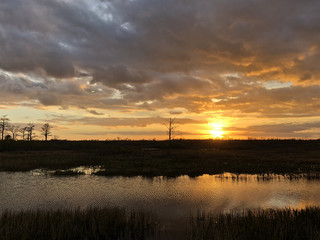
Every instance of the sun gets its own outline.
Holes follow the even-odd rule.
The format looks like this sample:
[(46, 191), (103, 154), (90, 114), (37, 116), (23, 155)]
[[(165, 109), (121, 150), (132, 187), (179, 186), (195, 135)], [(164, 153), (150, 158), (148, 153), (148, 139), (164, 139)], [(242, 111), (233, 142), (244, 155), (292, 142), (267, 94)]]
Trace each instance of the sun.
[(210, 125), (211, 130), (209, 130), (209, 133), (215, 138), (221, 138), (223, 137), (225, 133), (223, 129), (223, 124), (219, 123), (217, 123), (211, 122), (213, 123), (209, 123), (209, 127)]

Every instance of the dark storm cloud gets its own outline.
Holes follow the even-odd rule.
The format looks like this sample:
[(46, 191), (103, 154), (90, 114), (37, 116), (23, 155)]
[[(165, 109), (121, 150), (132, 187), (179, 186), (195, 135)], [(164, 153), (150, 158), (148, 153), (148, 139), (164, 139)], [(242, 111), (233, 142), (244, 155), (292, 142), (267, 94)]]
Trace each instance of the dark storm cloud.
[[(37, 100), (44, 105), (83, 106), (87, 108), (126, 109), (135, 109), (184, 108), (191, 112), (199, 112), (211, 110), (236, 109), (245, 113), (256, 112), (267, 115), (273, 111), (274, 115), (299, 114), (307, 114), (317, 110), (318, 90), (320, 74), (319, 66), (320, 58), (320, 2), (316, 0), (248, 0), (197, 0), (149, 0), (115, 1), (91, 0), (86, 1), (56, 0), (45, 1), (37, 0), (5, 0), (0, 2), (0, 69), (13, 74), (23, 73), (28, 76), (36, 76), (41, 79), (39, 86), (27, 86), (32, 82), (21, 80), (0, 78), (1, 83), (7, 91), (7, 101), (12, 103), (25, 100)], [(257, 82), (271, 80), (294, 82), (295, 88), (276, 91), (264, 88)], [(222, 101), (210, 101), (215, 97)], [(119, 96), (113, 97), (116, 90)]]
[(149, 82), (150, 79), (142, 72), (137, 72), (129, 71), (126, 67), (122, 66), (112, 66), (105, 69), (103, 69), (98, 71), (94, 73), (92, 82), (91, 83), (101, 82), (106, 85), (110, 87), (115, 87), (113, 88), (121, 89), (125, 88), (125, 83), (135, 84), (139, 84), (139, 85), (144, 83)]
[[(101, 87), (90, 86), (90, 90), (87, 86), (82, 88), (83, 82), (74, 80), (47, 80), (29, 77), (31, 76), (21, 74), (17, 75), (6, 72), (0, 71), (0, 102), (5, 105), (7, 104), (11, 106), (12, 102), (18, 101), (23, 102), (32, 100), (37, 101), (46, 106), (55, 105), (61, 105), (67, 108), (69, 105), (78, 106), (82, 103), (92, 107), (96, 106), (95, 100), (101, 98), (100, 88), (104, 95), (102, 96), (109, 96), (113, 94), (112, 90)], [(30, 102), (22, 104), (30, 105)]]

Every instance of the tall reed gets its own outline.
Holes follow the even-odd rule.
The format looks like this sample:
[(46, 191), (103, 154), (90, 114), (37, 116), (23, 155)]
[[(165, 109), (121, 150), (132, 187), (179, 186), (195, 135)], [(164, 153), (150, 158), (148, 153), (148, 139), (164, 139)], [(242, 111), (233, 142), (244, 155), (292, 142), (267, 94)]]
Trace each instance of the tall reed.
[(34, 239), (44, 239), (48, 240), (61, 239), (128, 239), (134, 240), (147, 239), (154, 239), (157, 227), (157, 221), (152, 214), (143, 212), (128, 212), (122, 209), (94, 208), (83, 210), (65, 210), (45, 211), (41, 210), (16, 212), (6, 211), (0, 215), (0, 239), (5, 240), (17, 239), (21, 240)]
[(320, 218), (320, 208), (310, 207), (302, 210), (284, 209), (280, 210), (270, 209), (265, 210), (245, 211), (238, 213), (221, 214), (217, 215), (200, 212), (197, 215), (190, 218), (190, 225), (186, 235), (186, 239), (198, 240), (199, 239), (204, 240), (208, 239), (212, 240), (243, 239), (263, 239), (270, 240), (275, 239), (279, 240), (284, 239), (292, 240), (297, 239), (319, 239), (320, 235), (320, 226), (319, 222)]

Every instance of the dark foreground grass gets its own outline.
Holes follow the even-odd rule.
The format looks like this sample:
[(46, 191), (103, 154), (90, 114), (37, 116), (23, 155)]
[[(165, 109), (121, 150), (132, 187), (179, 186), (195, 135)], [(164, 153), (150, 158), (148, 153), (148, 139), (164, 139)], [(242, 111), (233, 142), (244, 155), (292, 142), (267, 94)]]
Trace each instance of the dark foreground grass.
[(129, 212), (119, 209), (96, 208), (98, 209), (76, 210), (36, 211), (16, 212), (5, 212), (0, 215), (0, 239), (6, 240), (19, 239), (44, 239), (49, 240), (53, 239), (57, 240), (62, 239), (128, 239), (142, 239), (173, 239), (204, 240), (208, 239), (225, 240), (231, 239), (238, 240), (250, 239), (283, 240), (308, 239), (319, 239), (320, 229), (319, 218), (320, 220), (320, 208), (308, 208), (301, 210), (294, 210), (290, 209), (278, 210), (268, 209), (270, 210), (248, 211), (238, 214), (233, 213), (216, 215), (203, 213), (190, 217), (189, 222), (186, 226), (175, 226), (175, 229), (187, 229), (183, 237), (171, 237), (177, 236), (174, 232), (168, 233), (159, 230), (159, 223), (153, 215), (141, 212)]
[(292, 210), (292, 209), (276, 210), (272, 209), (264, 210), (243, 212), (242, 214), (234, 214), (236, 213), (215, 215), (203, 213), (198, 213), (197, 217), (191, 217), (190, 228), (186, 235), (186, 239), (193, 240), (204, 240), (208, 239), (213, 240), (246, 239), (285, 240), (298, 240), (302, 239), (315, 240), (320, 238), (320, 208), (307, 208), (300, 210)]
[(292, 175), (297, 174), (308, 176), (315, 179), (320, 177), (320, 140), (174, 140), (169, 145), (168, 141), (50, 141), (46, 142), (40, 141), (29, 142), (19, 141), (0, 141), (0, 171), (29, 171), (34, 169), (65, 170), (81, 166), (99, 166), (103, 168), (96, 174), (108, 176), (116, 175), (131, 176), (141, 175), (146, 176), (174, 176), (184, 175), (195, 176), (205, 174), (217, 174), (226, 172), (256, 174), (271, 173)]
[(156, 220), (152, 214), (140, 212), (131, 212), (129, 213), (124, 210), (119, 209), (97, 208), (81, 210), (35, 211), (15, 212), (5, 212), (0, 215), (0, 239), (5, 240), (30, 240), (38, 239), (49, 240), (68, 239), (72, 240), (77, 239), (118, 239), (131, 240), (156, 239), (156, 234), (157, 224)]

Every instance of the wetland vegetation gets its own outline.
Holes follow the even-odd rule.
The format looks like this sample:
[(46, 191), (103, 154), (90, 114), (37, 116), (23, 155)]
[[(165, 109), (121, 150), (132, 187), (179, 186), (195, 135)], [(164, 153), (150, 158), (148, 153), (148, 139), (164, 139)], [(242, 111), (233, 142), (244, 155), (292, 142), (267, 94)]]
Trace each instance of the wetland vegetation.
[(181, 226), (175, 226), (175, 229), (185, 229), (183, 234), (178, 237), (174, 232), (166, 231), (165, 227), (165, 223), (161, 223), (153, 214), (142, 212), (129, 212), (122, 209), (94, 208), (82, 210), (65, 210), (45, 211), (41, 210), (18, 212), (3, 212), (0, 216), (0, 236), (2, 240), (15, 239), (45, 239), (49, 240), (58, 239), (133, 239), (141, 240), (148, 239), (179, 239), (196, 240), (200, 239), (204, 240), (209, 239), (223, 240), (234, 239), (274, 239), (281, 240), (288, 239), (292, 240), (299, 239), (319, 239), (320, 230), (320, 226), (318, 222), (320, 217), (320, 209), (311, 207), (301, 210), (286, 209), (278, 210), (270, 209), (262, 210), (244, 211), (240, 213), (213, 214), (201, 212), (194, 216), (190, 216), (188, 220)]
[(58, 170), (57, 175), (72, 174), (71, 171), (63, 172), (61, 171), (82, 166), (89, 167), (100, 166), (100, 170), (94, 174), (112, 176), (118, 175), (127, 176), (176, 176), (183, 175), (196, 176), (204, 174), (217, 174), (225, 172), (256, 174), (264, 174), (268, 173), (285, 174), (292, 176), (301, 176), (316, 178), (320, 178), (320, 140), (174, 140), (170, 142), (166, 141), (72, 141), (55, 140), (47, 142), (41, 141), (0, 141), (0, 171), (27, 171), (38, 169)]
[[(175, 177), (182, 175), (188, 175), (192, 177), (205, 174), (220, 174), (222, 178), (230, 178), (241, 181), (247, 181), (246, 174), (256, 174), (257, 181), (271, 179), (282, 175), (286, 178), (320, 179), (320, 140), (185, 140), (159, 141), (72, 141), (55, 140), (51, 141), (0, 141), (0, 172), (26, 172), (38, 169), (47, 170), (55, 176), (75, 176), (85, 174), (74, 169), (85, 167), (93, 169), (92, 174), (103, 176), (135, 176), (152, 177), (156, 176)], [(4, 210), (0, 214), (0, 239), (170, 239), (209, 239), (302, 239), (305, 235), (309, 239), (318, 239), (320, 232), (318, 221), (320, 217), (320, 207), (309, 207), (297, 210), (280, 208), (259, 210), (252, 209), (235, 212), (221, 213), (200, 212), (192, 215), (185, 219), (183, 225), (176, 226), (180, 231), (179, 238), (174, 233), (175, 226), (170, 229), (165, 229), (167, 222), (162, 222), (153, 214), (143, 211), (121, 208), (98, 207), (94, 208), (72, 210), (55, 208), (51, 209)], [(30, 181), (42, 181), (31, 177)], [(80, 176), (77, 180), (85, 181)], [(230, 171), (232, 174), (221, 174)], [(48, 181), (55, 181), (49, 177)]]
[(190, 217), (190, 228), (188, 233), (186, 239), (193, 240), (197, 239), (208, 240), (254, 239), (277, 240), (294, 240), (305, 239), (314, 240), (319, 239), (320, 231), (319, 218), (320, 220), (320, 209), (309, 207), (309, 208), (298, 210), (288, 209), (272, 209), (243, 211), (242, 213), (231, 213), (215, 215), (202, 212), (199, 212), (197, 216)]
[(157, 226), (157, 221), (152, 214), (143, 212), (128, 212), (122, 209), (94, 208), (84, 210), (67, 210), (45, 211), (41, 210), (17, 212), (13, 212), (7, 211), (2, 213), (0, 217), (0, 238), (4, 240), (15, 239), (44, 239), (48, 240), (61, 239), (111, 239), (136, 240), (150, 239), (155, 236), (155, 230)]

